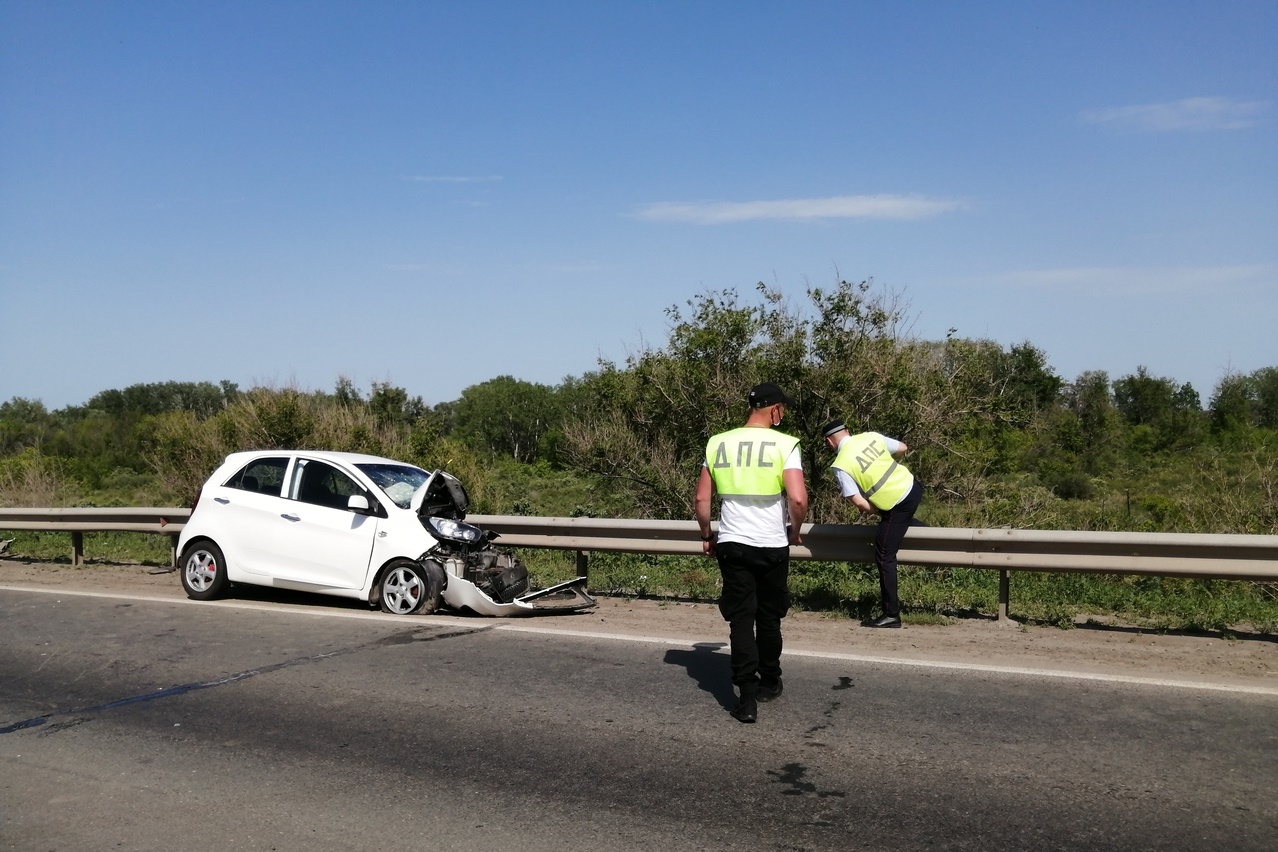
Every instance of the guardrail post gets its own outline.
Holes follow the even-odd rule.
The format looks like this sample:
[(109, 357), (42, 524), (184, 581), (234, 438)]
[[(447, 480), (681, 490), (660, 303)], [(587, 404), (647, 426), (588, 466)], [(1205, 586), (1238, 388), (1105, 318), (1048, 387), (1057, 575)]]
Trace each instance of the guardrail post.
[(1005, 568), (999, 571), (999, 594), (998, 621), (1004, 621), (1009, 619), (1008, 611), (1010, 592), (1009, 573)]
[(178, 535), (170, 535), (168, 536), (170, 547), (170, 567), (176, 567), (178, 563), (178, 553), (177, 548), (179, 537)]
[(576, 553), (576, 572), (578, 577), (588, 577), (589, 552), (578, 550)]
[(72, 564), (76, 566), (80, 566), (85, 564), (84, 548), (83, 541), (83, 532), (77, 531), (71, 532), (72, 540)]

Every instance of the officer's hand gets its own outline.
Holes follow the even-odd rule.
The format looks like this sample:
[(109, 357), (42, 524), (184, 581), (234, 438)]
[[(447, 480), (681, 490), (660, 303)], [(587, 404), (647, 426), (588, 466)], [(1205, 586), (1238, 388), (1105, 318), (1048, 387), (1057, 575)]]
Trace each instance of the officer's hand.
[(712, 534), (708, 540), (702, 539), (703, 555), (708, 556), (714, 556), (717, 536), (716, 534)]
[(789, 544), (795, 546), (803, 545), (799, 528), (795, 526), (789, 526), (787, 529)]

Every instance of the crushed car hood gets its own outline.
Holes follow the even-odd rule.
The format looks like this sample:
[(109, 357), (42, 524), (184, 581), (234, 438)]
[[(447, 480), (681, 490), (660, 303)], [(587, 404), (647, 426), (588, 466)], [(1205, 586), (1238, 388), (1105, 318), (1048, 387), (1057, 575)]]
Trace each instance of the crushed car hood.
[(410, 506), (423, 520), (430, 517), (442, 517), (463, 520), (469, 507), (469, 497), (462, 483), (454, 476), (442, 470), (435, 470), (422, 485), (413, 494)]
[[(475, 547), (463, 545), (460, 550), (451, 550), (452, 545), (441, 543), (440, 551), (432, 551), (429, 558), (436, 559), (449, 575), (443, 591), (443, 600), (450, 608), (501, 617), (571, 612), (596, 607), (596, 602), (586, 589), (587, 578), (582, 576), (536, 591), (509, 596), (497, 581), (513, 573), (527, 589), (527, 568), (513, 556), (508, 563), (502, 563), (500, 553), (509, 554), (488, 545), (497, 534), (489, 531)], [(410, 505), (426, 527), (430, 528), (429, 518), (439, 518), (464, 522), (469, 505), (469, 496), (459, 479), (444, 471), (436, 469), (414, 493)]]

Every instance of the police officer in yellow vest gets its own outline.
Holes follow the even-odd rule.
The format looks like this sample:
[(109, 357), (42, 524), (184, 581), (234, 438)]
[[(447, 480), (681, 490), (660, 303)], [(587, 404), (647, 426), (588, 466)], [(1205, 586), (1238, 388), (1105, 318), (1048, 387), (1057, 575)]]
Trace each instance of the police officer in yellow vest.
[(925, 525), (914, 517), (921, 501), (922, 487), (909, 470), (897, 460), (909, 450), (905, 443), (876, 432), (865, 432), (852, 436), (842, 420), (835, 419), (821, 429), (828, 447), (838, 452), (832, 466), (844, 496), (865, 513), (878, 513), (880, 518), (875, 539), (875, 555), (879, 573), (883, 612), (882, 616), (868, 622), (868, 626), (897, 628), (901, 626), (898, 581), (897, 553), (909, 526)]
[[(749, 413), (745, 426), (715, 435), (709, 440), (694, 499), (695, 515), (701, 530), (704, 553), (717, 559), (724, 582), (718, 608), (729, 625), (732, 681), (739, 691), (739, 700), (731, 714), (744, 724), (757, 721), (757, 702), (773, 700), (782, 694), (780, 658), (782, 649), (781, 621), (789, 609), (788, 570), (789, 546), (801, 544), (800, 527), (807, 515), (808, 499), (797, 438), (775, 431), (792, 400), (773, 382), (756, 385), (748, 394)], [(711, 505), (716, 492), (721, 498), (719, 532), (711, 529)]]

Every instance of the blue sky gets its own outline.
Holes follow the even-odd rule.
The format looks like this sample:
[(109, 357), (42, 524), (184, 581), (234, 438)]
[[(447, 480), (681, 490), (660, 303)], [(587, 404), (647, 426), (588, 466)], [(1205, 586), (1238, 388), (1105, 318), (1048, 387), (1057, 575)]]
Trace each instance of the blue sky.
[(667, 338), (666, 309), (706, 292), (733, 288), (749, 300), (761, 280), (805, 304), (805, 288), (870, 277), (908, 301), (914, 336), (941, 340), (947, 334), (1037, 345), (1066, 381), (1094, 369), (1118, 378), (1143, 367), (1209, 394), (1221, 377), (1278, 364), (1278, 2), (663, 2), (76, 2), (0, 0), (0, 399), (37, 398), (51, 408), (80, 404), (99, 391), (155, 381), (215, 381), (330, 391), (342, 375), (362, 389), (387, 381), (436, 404), (501, 374), (550, 385)]

